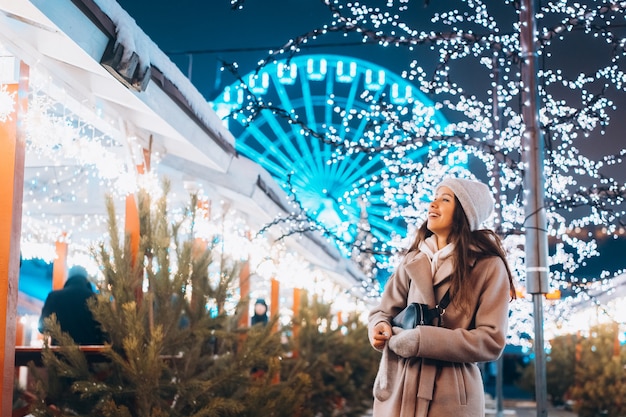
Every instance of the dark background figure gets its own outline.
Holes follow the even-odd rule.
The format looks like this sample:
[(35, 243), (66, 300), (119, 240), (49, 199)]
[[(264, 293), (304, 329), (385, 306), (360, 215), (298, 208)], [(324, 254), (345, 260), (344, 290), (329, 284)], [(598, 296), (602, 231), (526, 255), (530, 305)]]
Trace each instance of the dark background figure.
[[(44, 319), (54, 313), (62, 331), (68, 333), (78, 345), (99, 345), (104, 343), (105, 338), (98, 322), (94, 320), (93, 315), (87, 304), (87, 300), (95, 296), (92, 285), (89, 281), (86, 269), (81, 266), (74, 266), (69, 271), (67, 280), (63, 288), (49, 293), (44, 304), (39, 322), (39, 329), (40, 333), (45, 333)], [(57, 344), (53, 339), (52, 343)]]
[(266, 325), (268, 322), (268, 317), (267, 313), (268, 311), (268, 307), (264, 299), (260, 298), (256, 300), (254, 307), (254, 314), (251, 318), (251, 325), (259, 324)]

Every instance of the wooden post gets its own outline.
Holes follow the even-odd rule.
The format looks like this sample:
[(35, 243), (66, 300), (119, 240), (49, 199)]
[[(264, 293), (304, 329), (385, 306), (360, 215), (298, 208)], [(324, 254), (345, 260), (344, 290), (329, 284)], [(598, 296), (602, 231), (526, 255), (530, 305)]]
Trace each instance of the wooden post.
[[(279, 293), (280, 285), (279, 281), (275, 278), (271, 278), (270, 282), (271, 286), (270, 299), (270, 318), (276, 318), (279, 314)], [(273, 376), (272, 380), (272, 384), (278, 384), (280, 381), (280, 371), (278, 370)], [(279, 331), (279, 321), (277, 320), (274, 324), (272, 330), (273, 334)]]
[(140, 237), (140, 228), (138, 207), (134, 194), (128, 194), (126, 198), (125, 213), (125, 233), (130, 236), (131, 261), (133, 266), (136, 264), (139, 249)]
[(25, 334), (26, 336), (24, 323), (18, 319), (16, 322), (16, 332), (15, 345), (17, 346), (21, 346), (25, 345)]
[(68, 272), (67, 267), (67, 262), (68, 244), (65, 238), (67, 233), (63, 233), (62, 237), (55, 242), (55, 246), (56, 256), (53, 262), (52, 290), (57, 290), (63, 288), (65, 281), (66, 281)]
[[(278, 280), (272, 277), (271, 282), (271, 288), (270, 311), (270, 317), (274, 318), (274, 317), (278, 316), (279, 312), (279, 290), (280, 284)], [(279, 323), (277, 320), (274, 325), (272, 330), (274, 333), (278, 331), (279, 327)]]
[[(20, 244), (25, 156), (25, 134), (22, 120), (27, 110), (29, 66), (21, 62), (14, 65), (15, 73), (8, 79), (7, 74), (0, 74), (0, 83), (11, 82), (5, 86), (10, 94), (16, 94), (16, 106), (5, 122), (0, 122), (0, 184), (0, 249), (0, 363), (2, 377), (0, 381), (0, 415), (9, 417), (12, 413), (15, 351), (17, 327), (17, 303), (20, 256)], [(14, 59), (5, 56), (3, 59)]]
[[(205, 253), (208, 248), (208, 244), (207, 240), (202, 238), (196, 237), (194, 240), (191, 251), (191, 260), (192, 262), (196, 261)], [(202, 291), (198, 288), (192, 283), (191, 293), (190, 306), (192, 313), (192, 318), (205, 306), (201, 305), (202, 297), (198, 294)], [(207, 274), (208, 274), (207, 270), (202, 272)]]
[[(26, 336), (24, 323), (18, 317), (16, 320), (16, 329), (15, 346), (22, 346), (26, 345), (25, 336)], [(26, 383), (27, 373), (26, 368), (18, 367), (14, 367), (14, 381), (17, 381), (19, 387), (26, 387)]]
[[(205, 254), (209, 247), (207, 238), (195, 237), (192, 247), (191, 254), (191, 260), (194, 262), (201, 258)], [(206, 306), (199, 304), (202, 299), (198, 294), (202, 291), (192, 282), (190, 306), (191, 304), (191, 309), (194, 315)], [(209, 201), (198, 199), (196, 205), (198, 212), (206, 221), (210, 221), (210, 206)], [(208, 270), (202, 270), (202, 275), (208, 280)], [(149, 161), (148, 157), (145, 158)]]

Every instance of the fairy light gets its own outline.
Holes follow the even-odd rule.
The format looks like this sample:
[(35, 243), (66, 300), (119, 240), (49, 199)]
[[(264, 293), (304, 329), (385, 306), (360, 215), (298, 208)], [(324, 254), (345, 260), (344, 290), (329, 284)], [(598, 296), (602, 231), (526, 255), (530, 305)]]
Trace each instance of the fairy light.
[[(32, 66), (28, 111), (25, 116), (26, 144), (26, 158), (21, 245), (21, 254), (24, 259), (39, 258), (47, 262), (53, 262), (56, 256), (54, 242), (63, 234), (71, 249), (67, 259), (68, 265), (83, 265), (92, 276), (98, 277), (101, 272), (92, 255), (94, 244), (108, 241), (108, 216), (105, 212), (104, 195), (109, 193), (114, 199), (118, 226), (123, 226), (123, 202), (126, 195), (142, 189), (155, 199), (162, 196), (162, 188), (157, 169), (162, 157), (157, 151), (151, 155), (152, 170), (138, 175), (136, 168), (141, 150), (136, 138), (123, 135), (115, 126), (115, 122), (107, 119), (97, 107), (92, 109), (53, 84), (52, 78), (37, 66)], [(253, 265), (258, 264), (260, 258), (277, 257), (276, 247), (283, 247), (281, 242), (270, 244), (270, 238), (260, 237), (250, 240), (248, 219), (240, 212), (230, 210), (227, 202), (222, 201), (212, 217), (208, 212), (203, 227), (199, 227), (201, 237), (214, 239), (216, 253), (232, 260), (243, 260), (248, 254)], [(283, 248), (285, 256), (278, 262), (276, 276), (288, 286), (296, 286), (314, 291), (341, 292), (328, 272), (320, 269), (291, 249)], [(0, 85), (0, 119), (5, 119), (13, 111), (15, 96), (8, 93), (5, 85)], [(172, 205), (188, 197), (174, 190), (167, 202)], [(171, 217), (179, 220), (185, 217), (184, 209), (174, 208)], [(230, 297), (226, 305), (227, 311), (234, 311), (237, 301), (237, 297)], [(211, 270), (211, 279), (215, 280), (220, 272)], [(190, 229), (191, 224), (183, 224)]]
[[(359, 190), (380, 184), (389, 209), (388, 220), (400, 217), (409, 220), (409, 230), (423, 222), (424, 198), (438, 179), (451, 172), (446, 159), (454, 154), (448, 150), (455, 147), (462, 150), (476, 173), (487, 179), (495, 168), (500, 172), (500, 220), (496, 228), (504, 237), (512, 268), (522, 288), (525, 276), (523, 224), (524, 218), (521, 152), (521, 136), (524, 128), (519, 101), (523, 88), (519, 66), (521, 51), (518, 37), (519, 27), (516, 2), (506, 1), (496, 7), (483, 1), (464, 2), (461, 8), (431, 13), (430, 26), (422, 19), (415, 25), (415, 7), (407, 2), (390, 2), (372, 7), (362, 2), (324, 0), (333, 18), (330, 23), (304, 33), (270, 52), (257, 66), (256, 73), (280, 60), (293, 60), (300, 52), (300, 46), (336, 34), (358, 37), (372, 47), (401, 47), (420, 52), (420, 60), (409, 60), (401, 75), (434, 101), (433, 108), (443, 112), (452, 121), (443, 132), (421, 114), (419, 105), (414, 107), (412, 118), (402, 117), (408, 106), (394, 106), (393, 99), (403, 97), (399, 92), (386, 96), (377, 94), (376, 73), (367, 73), (367, 89), (358, 94), (368, 105), (358, 109), (346, 109), (335, 96), (330, 110), (342, 120), (343, 131), (350, 132), (357, 121), (370, 120), (361, 136), (351, 139), (332, 129), (323, 130), (306, 124), (305, 116), (273, 106), (270, 110), (279, 117), (299, 126), (309, 140), (334, 145), (328, 164), (337, 164), (354, 154), (379, 153), (386, 167), (381, 181), (364, 180)], [(582, 150), (595, 140), (596, 154), (606, 140), (617, 110), (617, 99), (626, 89), (626, 73), (622, 70), (626, 41), (615, 23), (626, 18), (626, 3), (586, 2), (574, 5), (563, 0), (545, 3), (537, 15), (541, 62), (543, 66), (538, 74), (541, 100), (540, 119), (547, 143), (545, 157), (545, 198), (550, 239), (554, 242), (550, 258), (553, 286), (568, 286), (575, 294), (572, 300), (584, 298), (590, 288), (588, 281), (578, 277), (578, 271), (588, 260), (600, 255), (598, 239), (622, 238), (626, 217), (626, 188), (623, 180), (611, 177), (610, 168), (622, 163), (626, 150), (620, 149), (603, 156), (588, 155)], [(359, 244), (346, 241), (306, 212), (298, 196), (294, 194), (294, 212), (267, 225), (264, 232), (276, 227), (286, 236), (312, 231), (318, 232), (348, 253)], [(591, 48), (603, 51), (605, 58), (584, 60), (580, 68), (561, 68), (557, 56), (562, 43), (582, 34), (591, 42)], [(529, 303), (514, 302), (513, 313), (517, 336), (533, 334)], [(251, 124), (265, 106), (264, 99), (250, 95), (232, 115)], [(381, 267), (391, 267), (399, 249), (407, 246), (403, 239), (395, 237), (376, 248), (385, 250), (387, 257), (378, 258)], [(365, 297), (377, 297), (373, 282), (364, 284)], [(423, 159), (411, 159), (412, 151), (421, 148), (429, 149)], [(348, 205), (359, 193), (355, 188), (341, 197)], [(549, 319), (557, 316), (557, 307), (567, 302), (547, 305)], [(607, 279), (623, 271), (605, 271), (598, 278)], [(472, 85), (467, 85), (467, 69), (472, 68)], [(498, 117), (494, 117), (494, 93), (497, 97)], [(423, 16), (431, 10), (425, 6), (418, 15)], [(456, 174), (470, 176), (469, 172), (461, 169)], [(522, 336), (516, 343), (528, 345)], [(429, 67), (424, 65), (430, 59), (436, 62)], [(396, 181), (384, 180), (391, 174)], [(235, 63), (224, 68), (239, 68)]]
[[(282, 109), (262, 95), (267, 87), (263, 76), (247, 83), (240, 77), (242, 89), (232, 93), (227, 110), (244, 125), (251, 125), (261, 112), (269, 109), (309, 140), (334, 145), (328, 163), (332, 165), (358, 154), (378, 152), (385, 166), (378, 179), (365, 179), (338, 197), (344, 208), (373, 187), (382, 186), (383, 201), (390, 207), (386, 219), (407, 218), (410, 231), (423, 221), (424, 209), (433, 184), (451, 171), (447, 161), (461, 148), (470, 162), (480, 163), (483, 177), (497, 167), (500, 174), (500, 200), (501, 220), (497, 225), (510, 255), (511, 265), (522, 287), (524, 274), (522, 183), (520, 151), (523, 128), (519, 99), (524, 86), (520, 80), (517, 12), (513, 1), (502, 2), (504, 16), (492, 14), (492, 6), (483, 1), (464, 2), (459, 9), (431, 13), (432, 29), (418, 30), (413, 27), (415, 11), (409, 1), (390, 1), (384, 6), (371, 7), (363, 3), (325, 0), (333, 21), (287, 42), (259, 61), (258, 69), (271, 66), (281, 59), (291, 60), (299, 54), (302, 46), (336, 34), (359, 37), (365, 45), (403, 48), (425, 54), (409, 62), (401, 75), (426, 96), (436, 99), (432, 107), (416, 105), (406, 90), (382, 94), (378, 86), (386, 81), (378, 74), (369, 74), (368, 89), (359, 93), (364, 106), (347, 111), (337, 97), (331, 97), (332, 114), (341, 120), (342, 130), (324, 124), (325, 131), (307, 124), (306, 117), (289, 109)], [(609, 4), (593, 1), (574, 7), (565, 1), (551, 1), (539, 11), (541, 58), (546, 66), (540, 71), (541, 121), (548, 142), (545, 167), (547, 216), (551, 239), (555, 240), (555, 251), (550, 257), (555, 284), (569, 284), (581, 299), (589, 292), (589, 282), (577, 279), (577, 268), (598, 253), (597, 239), (620, 236), (626, 219), (624, 184), (606, 174), (606, 169), (621, 164), (625, 150), (595, 158), (585, 156), (578, 146), (606, 134), (616, 108), (614, 96), (624, 91), (626, 76), (620, 69), (624, 56), (624, 41), (613, 23), (624, 18), (626, 6), (622, 3)], [(25, 192), (24, 214), (35, 220), (24, 227), (26, 242), (53, 241), (62, 232), (71, 227), (77, 240), (83, 231), (104, 230), (106, 218), (97, 214), (77, 220), (54, 214), (54, 208), (68, 202), (86, 202), (90, 197), (78, 191), (78, 177), (122, 196), (142, 186), (157, 193), (155, 177), (137, 177), (133, 169), (127, 168), (123, 138), (76, 114), (77, 110), (50, 100), (35, 89), (30, 105), (28, 151), (29, 158), (54, 159), (55, 182), (44, 183), (49, 176), (34, 172)], [(347, 256), (361, 246), (312, 217), (297, 195), (293, 198), (293, 212), (270, 223), (250, 242), (244, 218), (223, 218), (222, 231), (209, 228), (202, 233), (222, 235), (221, 250), (240, 256), (273, 257), (265, 245), (254, 246), (278, 226), (280, 236), (296, 238), (300, 234), (314, 232), (333, 243)], [(578, 30), (608, 50), (606, 62), (596, 61), (596, 67), (576, 74), (568, 73), (551, 62), (561, 43)], [(392, 268), (398, 259), (398, 249), (408, 246), (405, 238), (395, 235), (371, 249), (386, 256), (378, 258), (381, 268)], [(533, 333), (527, 303), (515, 302), (513, 315), (519, 335)], [(271, 270), (288, 281), (300, 259), (285, 255), (285, 262)], [(378, 297), (380, 284), (372, 280), (354, 291), (365, 299)], [(433, 108), (450, 115), (453, 121), (442, 130), (433, 119)], [(281, 68), (287, 85), (295, 80), (295, 66)], [(496, 92), (501, 128), (495, 128), (492, 93)], [(468, 85), (462, 77), (467, 67), (475, 71), (475, 85)], [(309, 76), (324, 78), (327, 69), (311, 66)], [(0, 118), (10, 110), (0, 89)], [(225, 68), (237, 75), (238, 64), (225, 64)], [(244, 0), (230, 1), (233, 8), (243, 8)], [(426, 150), (422, 159), (410, 157), (419, 149)], [(573, 236), (573, 230), (589, 231), (589, 235)], [(363, 126), (360, 136), (345, 136), (345, 132), (357, 132)], [(464, 176), (472, 175), (461, 167), (455, 173)], [(597, 234), (590, 233), (600, 225), (606, 227)], [(599, 276), (609, 282), (608, 270)], [(436, 65), (428, 67), (423, 64), (431, 59)], [(497, 66), (499, 79), (493, 75)], [(342, 75), (352, 75), (344, 68)]]

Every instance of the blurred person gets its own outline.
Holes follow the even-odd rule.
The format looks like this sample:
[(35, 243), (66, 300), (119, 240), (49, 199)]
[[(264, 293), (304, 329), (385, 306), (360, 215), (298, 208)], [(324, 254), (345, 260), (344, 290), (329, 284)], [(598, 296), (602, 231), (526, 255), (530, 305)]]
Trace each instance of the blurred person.
[(261, 298), (256, 300), (254, 307), (254, 314), (251, 318), (251, 325), (260, 324), (264, 326), (267, 325), (269, 319), (268, 314), (268, 307), (265, 300)]
[[(54, 313), (62, 331), (67, 333), (72, 337), (76, 344), (83, 345), (102, 345), (105, 341), (105, 337), (87, 304), (88, 300), (95, 296), (92, 285), (89, 281), (86, 269), (81, 266), (73, 266), (68, 273), (68, 278), (63, 288), (49, 293), (44, 304), (39, 321), (39, 330), (42, 334), (46, 333), (44, 320)], [(52, 340), (52, 344), (57, 344), (56, 340)]]

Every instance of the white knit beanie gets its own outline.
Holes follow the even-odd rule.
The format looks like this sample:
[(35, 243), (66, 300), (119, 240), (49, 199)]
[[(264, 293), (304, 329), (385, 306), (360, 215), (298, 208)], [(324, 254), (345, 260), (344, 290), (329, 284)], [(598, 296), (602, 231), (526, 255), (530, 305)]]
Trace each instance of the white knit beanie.
[(481, 182), (472, 180), (450, 177), (445, 179), (438, 185), (437, 189), (443, 186), (449, 187), (458, 199), (465, 213), (472, 231), (477, 230), (482, 223), (490, 216), (494, 208), (494, 202), (490, 191), (487, 185)]

